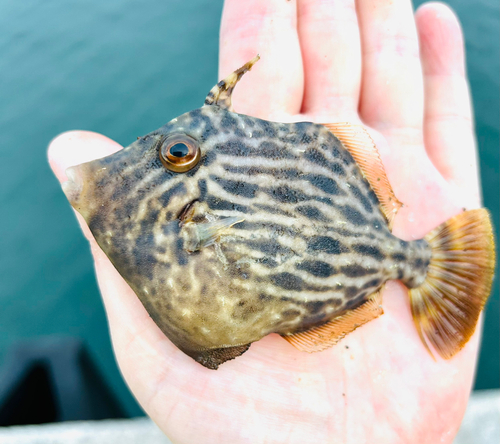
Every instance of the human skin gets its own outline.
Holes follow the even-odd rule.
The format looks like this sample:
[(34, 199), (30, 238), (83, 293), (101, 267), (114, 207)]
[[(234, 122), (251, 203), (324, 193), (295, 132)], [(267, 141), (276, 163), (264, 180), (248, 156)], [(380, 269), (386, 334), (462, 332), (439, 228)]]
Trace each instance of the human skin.
[[(414, 16), (410, 0), (290, 0), (226, 0), (222, 19), (220, 45), (220, 79), (259, 53), (262, 59), (236, 87), (233, 103), (237, 112), (275, 121), (353, 122), (365, 125), (376, 142), (396, 196), (404, 203), (395, 220), (393, 233), (404, 240), (420, 238), (436, 226), (463, 210), (480, 207), (476, 154), (468, 86), (464, 66), (463, 39), (458, 20), (447, 6), (435, 2), (421, 6)], [(465, 410), (473, 378), (478, 348), (479, 331), (451, 361), (431, 357), (422, 344), (412, 321), (406, 287), (396, 281), (388, 282), (383, 293), (385, 314), (350, 334), (336, 346), (316, 354), (301, 353), (277, 335), (270, 335), (252, 345), (244, 355), (221, 366), (216, 372), (203, 367), (177, 349), (156, 326), (135, 295), (96, 244), (82, 218), (77, 215), (94, 257), (96, 272), (107, 313), (115, 354), (123, 375), (140, 404), (174, 443), (288, 443), (396, 444), (452, 443)], [(110, 154), (123, 147), (99, 134), (78, 131), (61, 134), (49, 146), (49, 161), (59, 181), (66, 181), (65, 168)]]

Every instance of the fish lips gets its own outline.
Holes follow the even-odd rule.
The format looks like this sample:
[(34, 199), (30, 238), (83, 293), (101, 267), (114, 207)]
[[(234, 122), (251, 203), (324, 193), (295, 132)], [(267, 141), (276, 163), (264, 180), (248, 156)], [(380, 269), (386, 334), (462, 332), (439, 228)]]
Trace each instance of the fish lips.
[(67, 168), (65, 172), (68, 180), (61, 184), (62, 189), (72, 206), (77, 203), (83, 189), (83, 178), (81, 170), (82, 165), (78, 165)]
[(93, 177), (95, 174), (95, 168), (92, 168), (94, 162), (89, 162), (67, 168), (65, 172), (68, 180), (61, 184), (63, 191), (72, 207), (80, 213), (87, 221), (94, 206), (91, 196), (87, 196), (91, 190), (89, 190), (89, 185), (92, 189), (92, 181), (89, 181), (89, 177)]

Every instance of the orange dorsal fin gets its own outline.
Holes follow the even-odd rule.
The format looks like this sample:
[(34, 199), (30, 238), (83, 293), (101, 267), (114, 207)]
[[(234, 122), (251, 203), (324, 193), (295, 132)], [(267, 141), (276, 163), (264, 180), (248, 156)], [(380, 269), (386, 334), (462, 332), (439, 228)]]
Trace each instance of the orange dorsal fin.
[(391, 229), (397, 211), (401, 208), (402, 204), (396, 197), (389, 182), (377, 148), (373, 140), (364, 127), (347, 123), (329, 123), (323, 125), (329, 129), (342, 143), (352, 156), (356, 162), (375, 193), (380, 203), (382, 211), (386, 218)]
[(346, 313), (318, 327), (315, 327), (306, 331), (289, 335), (283, 335), (281, 336), (299, 350), (311, 353), (321, 351), (333, 346), (346, 336), (357, 328), (361, 326), (383, 314), (381, 290), (379, 290), (370, 297), (367, 301), (357, 308)]

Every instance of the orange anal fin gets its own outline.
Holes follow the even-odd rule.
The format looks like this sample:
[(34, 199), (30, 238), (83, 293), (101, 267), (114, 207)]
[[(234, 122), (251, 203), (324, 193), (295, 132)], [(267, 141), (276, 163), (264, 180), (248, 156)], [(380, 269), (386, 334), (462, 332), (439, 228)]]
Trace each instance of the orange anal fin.
[(299, 350), (311, 353), (321, 351), (331, 347), (336, 344), (348, 334), (363, 325), (383, 314), (381, 290), (379, 290), (370, 297), (367, 301), (357, 308), (342, 315), (318, 327), (315, 327), (306, 331), (289, 335), (283, 335), (281, 336)]
[(386, 218), (391, 229), (397, 211), (401, 208), (402, 204), (396, 197), (389, 182), (377, 148), (373, 140), (364, 127), (347, 123), (328, 123), (323, 125), (329, 129), (342, 143), (352, 156), (361, 170), (366, 179), (375, 193), (380, 203), (382, 211)]

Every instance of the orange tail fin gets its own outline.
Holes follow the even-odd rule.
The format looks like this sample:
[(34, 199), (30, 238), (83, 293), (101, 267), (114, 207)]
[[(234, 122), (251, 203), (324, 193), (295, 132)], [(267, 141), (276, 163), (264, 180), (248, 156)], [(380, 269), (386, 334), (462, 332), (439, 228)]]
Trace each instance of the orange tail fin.
[(463, 212), (447, 221), (435, 229), (425, 237), (432, 248), (432, 256), (426, 279), (419, 287), (409, 290), (412, 316), (421, 340), (429, 351), (429, 343), (445, 359), (451, 358), (465, 345), (475, 330), (479, 315), (485, 304), (489, 295), (494, 271), (495, 257), (494, 242), (490, 217), (486, 208)]

